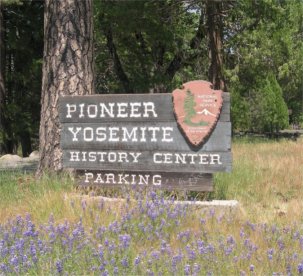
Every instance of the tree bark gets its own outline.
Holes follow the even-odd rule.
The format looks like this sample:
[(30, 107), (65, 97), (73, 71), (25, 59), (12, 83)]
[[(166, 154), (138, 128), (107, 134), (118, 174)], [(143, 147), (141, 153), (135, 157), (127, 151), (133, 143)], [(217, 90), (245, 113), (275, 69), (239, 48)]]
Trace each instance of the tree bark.
[(213, 85), (215, 89), (220, 89), (227, 92), (225, 81), (223, 74), (223, 35), (222, 10), (222, 1), (214, 1), (208, 0), (206, 4), (207, 24), (207, 28), (209, 43), (209, 53), (210, 63), (208, 75), (209, 75), (209, 80)]
[(60, 127), (58, 115), (58, 102), (59, 96), (66, 95), (76, 95), (93, 94), (93, 27), (92, 0), (45, 0), (44, 25), (44, 46), (43, 69), (42, 87), (41, 104), (40, 139), (39, 143), (40, 155), (40, 159), (37, 174), (39, 176), (46, 171), (53, 171), (57, 172), (62, 170), (62, 152), (60, 148)]

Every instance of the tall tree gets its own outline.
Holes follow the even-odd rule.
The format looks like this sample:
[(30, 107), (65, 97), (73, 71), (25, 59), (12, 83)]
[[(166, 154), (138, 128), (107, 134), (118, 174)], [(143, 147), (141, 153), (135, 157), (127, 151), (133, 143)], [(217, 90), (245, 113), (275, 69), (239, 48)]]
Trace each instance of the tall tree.
[(1, 78), (2, 82), (1, 87), (1, 107), (0, 150), (2, 154), (9, 153), (17, 153), (18, 146), (21, 145), (22, 153), (24, 157), (29, 155), (32, 150), (32, 143), (35, 147), (38, 135), (40, 111), (41, 77), (43, 46), (43, 2), (31, 0), (24, 1), (14, 0), (1, 1), (1, 13), (2, 17), (1, 24)]
[(213, 84), (215, 89), (220, 89), (224, 91), (227, 91), (226, 85), (223, 73), (223, 24), (222, 20), (223, 16), (223, 1), (217, 1), (207, 0), (206, 3), (207, 25), (209, 46), (209, 56), (210, 62), (208, 76), (209, 81)]
[[(4, 116), (3, 112), (4, 108), (5, 86), (4, 74), (5, 68), (5, 57), (4, 36), (4, 30), (3, 9), (3, 5), (1, 1), (0, 4), (0, 131), (0, 135), (3, 136), (2, 129), (3, 131), (3, 124)], [(4, 138), (0, 137), (0, 153), (1, 155), (4, 151), (3, 139)]]
[[(235, 2), (233, 8), (224, 20), (228, 23), (228, 32), (224, 33), (225, 40), (226, 68), (225, 72), (228, 80), (228, 85), (232, 94), (232, 110), (233, 126), (240, 130), (255, 130), (264, 131), (259, 126), (260, 122), (250, 115), (255, 114), (256, 109), (252, 102), (256, 105), (263, 106), (268, 102), (268, 110), (272, 110), (272, 105), (269, 101), (257, 102), (269, 95), (270, 89), (267, 80), (271, 80), (269, 83), (274, 84), (273, 79), (277, 81), (279, 86), (282, 90), (283, 97), (277, 97), (276, 100), (281, 102), (277, 106), (283, 106), (286, 102), (288, 109), (292, 109), (292, 113), (289, 119), (291, 123), (297, 124), (303, 121), (302, 110), (302, 91), (303, 83), (302, 79), (303, 69), (303, 3), (301, 0), (285, 1), (264, 0), (258, 1), (252, 1), (240, 0)], [(275, 122), (275, 112), (260, 115), (264, 117), (273, 116), (269, 119)], [(272, 85), (275, 95), (279, 94), (279, 90), (276, 85)], [(250, 117), (250, 121), (247, 125), (247, 117)], [(280, 115), (286, 113), (279, 111)], [(259, 112), (266, 109), (262, 108)]]
[(40, 149), (40, 160), (38, 168), (37, 175), (41, 175), (45, 170), (54, 171), (59, 171), (63, 168), (61, 160), (62, 154), (59, 144), (60, 140), (60, 127), (58, 115), (58, 102), (59, 96), (66, 95), (81, 95), (93, 93), (93, 27), (92, 0), (80, 1), (82, 0), (45, 0), (44, 28), (44, 47), (43, 70), (42, 88), (41, 105), (40, 138), (39, 151)]
[[(185, 81), (187, 73), (191, 74), (194, 70), (188, 69), (197, 65), (196, 59), (205, 59), (207, 54), (205, 50), (205, 16), (200, 11), (199, 1), (175, 1), (165, 0), (161, 1), (153, 0), (131, 1), (95, 1), (96, 18), (96, 24), (99, 28), (96, 34), (96, 65), (98, 80), (97, 86), (99, 91), (111, 93), (128, 93), (167, 92)], [(188, 78), (202, 77), (200, 72)]]

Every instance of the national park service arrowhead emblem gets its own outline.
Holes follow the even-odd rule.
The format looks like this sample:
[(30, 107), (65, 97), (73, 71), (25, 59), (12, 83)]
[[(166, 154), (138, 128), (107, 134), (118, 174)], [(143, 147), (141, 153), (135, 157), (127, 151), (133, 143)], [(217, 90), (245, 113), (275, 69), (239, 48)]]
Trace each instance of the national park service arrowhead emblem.
[(206, 141), (206, 140), (210, 135), (215, 127), (220, 115), (221, 109), (223, 104), (222, 91), (220, 90), (213, 90), (210, 82), (198, 80), (200, 81), (193, 81), (183, 84), (182, 88), (174, 90), (172, 94), (173, 98), (174, 111), (177, 122), (190, 144), (194, 146), (199, 146)]

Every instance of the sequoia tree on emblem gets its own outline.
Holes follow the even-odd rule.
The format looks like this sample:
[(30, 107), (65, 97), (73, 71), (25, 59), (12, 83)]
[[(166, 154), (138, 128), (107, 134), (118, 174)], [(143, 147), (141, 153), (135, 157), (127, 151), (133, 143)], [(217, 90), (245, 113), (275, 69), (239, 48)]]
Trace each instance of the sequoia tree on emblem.
[(193, 81), (183, 84), (182, 88), (174, 90), (172, 94), (173, 96), (174, 111), (177, 122), (182, 131), (192, 146), (200, 146), (205, 142), (212, 132), (215, 127), (220, 115), (221, 109), (223, 104), (222, 91), (220, 90), (213, 90), (210, 82), (198, 80), (200, 81)]

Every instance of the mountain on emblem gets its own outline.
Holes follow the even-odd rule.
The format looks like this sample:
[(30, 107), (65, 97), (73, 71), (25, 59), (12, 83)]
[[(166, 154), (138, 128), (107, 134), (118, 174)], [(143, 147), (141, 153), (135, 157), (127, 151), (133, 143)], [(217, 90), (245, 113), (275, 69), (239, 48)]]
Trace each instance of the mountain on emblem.
[(221, 109), (223, 104), (222, 91), (220, 90), (213, 90), (210, 82), (204, 81), (193, 81), (183, 84), (182, 88), (174, 90), (172, 94), (173, 96), (174, 111), (177, 122), (182, 131), (192, 146), (199, 146), (206, 141), (206, 140), (210, 135), (215, 127), (220, 115)]
[(210, 112), (210, 111), (205, 108), (206, 109), (204, 109), (201, 111), (196, 113), (199, 114), (207, 115), (214, 116), (215, 118), (216, 115)]

